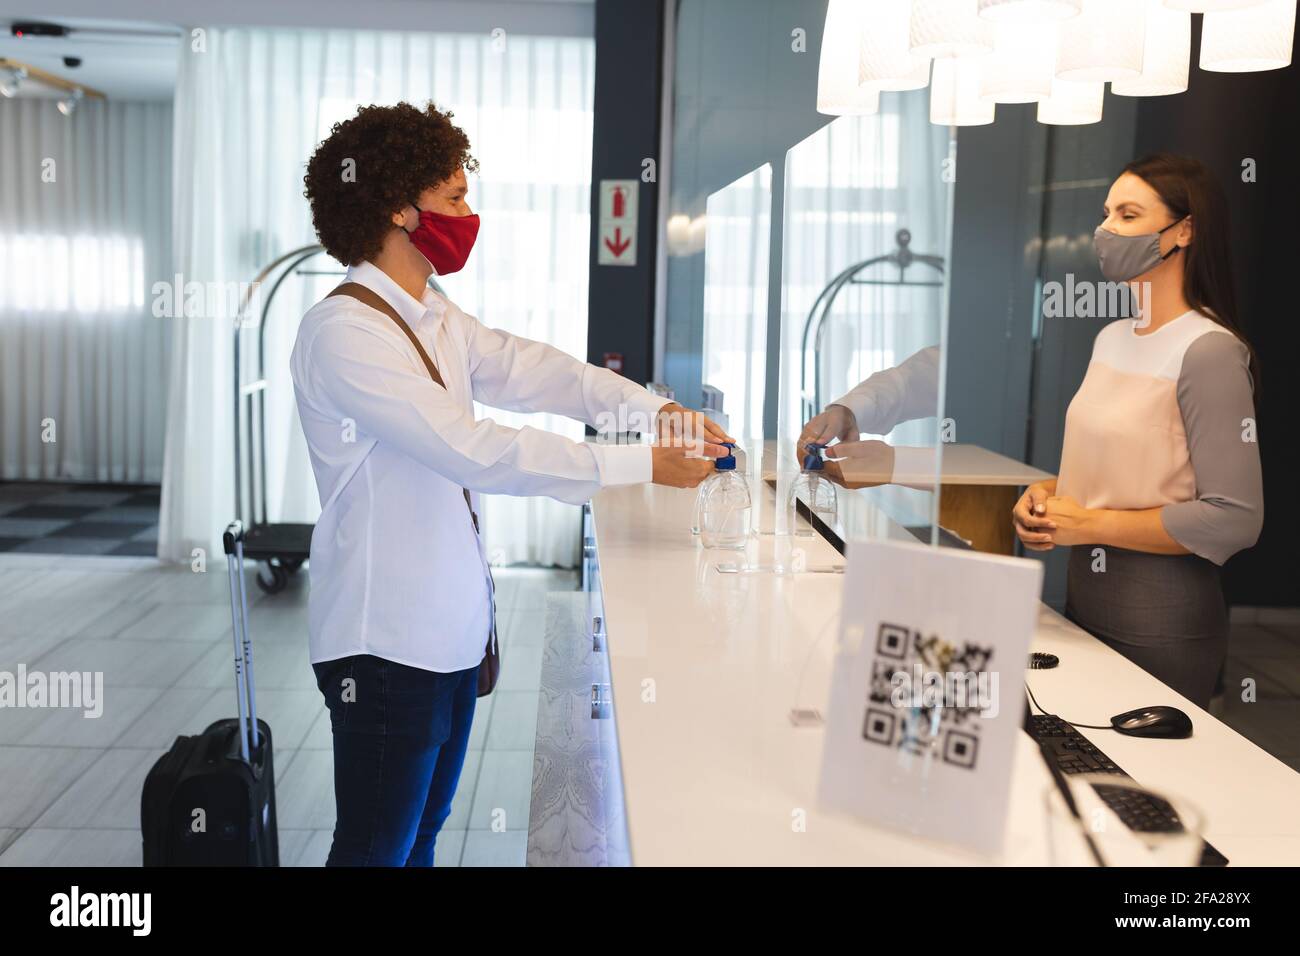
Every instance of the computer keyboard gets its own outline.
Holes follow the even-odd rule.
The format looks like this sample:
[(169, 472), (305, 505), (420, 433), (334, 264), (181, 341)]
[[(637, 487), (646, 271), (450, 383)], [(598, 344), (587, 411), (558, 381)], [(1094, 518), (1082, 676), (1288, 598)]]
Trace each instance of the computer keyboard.
[[(1043, 747), (1044, 752), (1064, 774), (1107, 774), (1132, 779), (1094, 744), (1082, 735), (1074, 726), (1054, 715), (1031, 714), (1027, 712), (1024, 727), (1027, 733)], [(1176, 832), (1183, 827), (1172, 806), (1155, 795), (1141, 793), (1124, 786), (1113, 787), (1097, 784), (1093, 789), (1129, 829), (1140, 832)], [(1200, 866), (1224, 866), (1229, 861), (1209, 843), (1204, 842)]]

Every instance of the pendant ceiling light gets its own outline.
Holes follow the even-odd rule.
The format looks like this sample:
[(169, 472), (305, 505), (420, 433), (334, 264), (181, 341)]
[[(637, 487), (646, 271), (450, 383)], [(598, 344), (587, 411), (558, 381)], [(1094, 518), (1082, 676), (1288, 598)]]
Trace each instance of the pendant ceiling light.
[(1296, 14), (1296, 0), (1266, 0), (1258, 5), (1218, 12), (1207, 12), (1203, 19), (1200, 60), (1200, 69), (1216, 72), (1245, 72), (1270, 70), (1286, 67), (1291, 63)]
[(1176, 94), (1187, 91), (1190, 59), (1191, 29), (1191, 14), (1181, 10), (1171, 9), (1161, 0), (1139, 0), (1146, 3), (1146, 29), (1142, 72), (1138, 77), (1111, 82), (1111, 90), (1114, 94), (1130, 96), (1150, 96)]
[[(978, 14), (977, 0), (912, 0), (910, 27), (910, 47), (914, 55), (933, 58), (966, 57), (982, 55), (992, 51), (992, 31), (990, 22)], [(864, 4), (869, 9), (878, 4)]]
[(910, 32), (911, 4), (905, 0), (873, 4), (868, 11), (860, 32), (859, 65), (858, 81), (879, 90), (900, 91), (925, 88), (929, 81), (929, 61), (927, 57), (914, 55), (910, 50)]
[(860, 115), (877, 113), (879, 109), (879, 89), (858, 83), (860, 39), (866, 6), (854, 0), (831, 0), (828, 6), (820, 54), (818, 77), (817, 112), (828, 115)]
[(817, 110), (829, 115), (878, 113), (881, 92), (930, 88), (931, 120), (944, 125), (983, 125), (994, 121), (995, 103), (1039, 103), (1038, 121), (1058, 126), (1091, 123), (1101, 120), (1107, 81), (1116, 96), (1162, 96), (1188, 90), (1193, 13), (1203, 13), (1199, 66), (1209, 72), (1243, 72), (1279, 69), (1291, 65), (1298, 0), (829, 0), (819, 60)]
[(994, 29), (994, 52), (980, 62), (980, 97), (999, 103), (1022, 103), (1035, 102), (1049, 95), (1054, 75), (1060, 26), (1057, 22), (1025, 23), (1008, 21), (996, 23)]
[(1081, 9), (1083, 0), (979, 0), (979, 16), (999, 22), (1011, 22), (1034, 23), (1064, 19), (1077, 16)]
[(930, 92), (930, 121), (935, 124), (953, 126), (968, 126), (987, 125), (995, 120), (995, 104), (990, 100), (983, 100), (980, 95), (980, 58), (958, 58), (947, 57), (934, 60)]
[(1062, 32), (1056, 74), (1058, 78), (1075, 81), (1107, 81), (1134, 78), (1142, 73), (1145, 30), (1145, 3), (1141, 0), (1087, 0), (1079, 17), (1070, 22)]
[(1051, 95), (1038, 103), (1037, 119), (1041, 123), (1052, 125), (1083, 125), (1098, 122), (1102, 119), (1105, 84), (1100, 81), (1069, 81), (1057, 79), (1053, 83)]

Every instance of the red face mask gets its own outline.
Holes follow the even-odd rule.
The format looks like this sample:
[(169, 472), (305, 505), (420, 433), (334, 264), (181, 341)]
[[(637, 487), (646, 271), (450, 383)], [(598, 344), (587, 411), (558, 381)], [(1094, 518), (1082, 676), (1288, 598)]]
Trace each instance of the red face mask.
[(412, 244), (432, 265), (437, 275), (448, 275), (462, 269), (475, 242), (480, 223), (478, 215), (454, 216), (422, 210), (413, 203), (419, 216), (419, 226), (407, 234)]

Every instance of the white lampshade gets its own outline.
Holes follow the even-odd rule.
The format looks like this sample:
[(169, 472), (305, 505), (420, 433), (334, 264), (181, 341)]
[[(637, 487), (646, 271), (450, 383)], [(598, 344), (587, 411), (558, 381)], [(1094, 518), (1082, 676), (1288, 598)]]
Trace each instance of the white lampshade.
[(1083, 125), (1098, 122), (1102, 119), (1105, 84), (1100, 81), (1075, 82), (1057, 79), (1053, 82), (1051, 95), (1038, 103), (1037, 118), (1040, 123), (1052, 125)]
[(1080, 12), (1083, 0), (979, 0), (979, 15), (998, 22), (1038, 23), (1075, 17)]
[(825, 21), (819, 64), (817, 96), (817, 112), (828, 115), (859, 115), (876, 113), (879, 109), (879, 90), (859, 84), (859, 43), (864, 5), (854, 0), (830, 0)]
[(980, 97), (980, 63), (983, 58), (960, 58), (947, 57), (934, 60), (930, 92), (930, 121), (937, 125), (960, 126), (986, 125), (994, 121), (995, 103)]
[(1203, 20), (1200, 60), (1200, 69), (1218, 72), (1243, 72), (1268, 70), (1286, 67), (1291, 63), (1296, 14), (1296, 0), (1266, 0), (1259, 5), (1227, 11), (1206, 13)]
[(1141, 0), (1087, 0), (1079, 17), (1071, 21), (1062, 32), (1058, 56), (1056, 77), (1072, 81), (1109, 81), (1137, 77), (1142, 71), (1144, 47), (1146, 4)]
[(1240, 9), (1261, 4), (1266, 0), (1164, 0), (1164, 6), (1172, 9), (1195, 13)]
[(1111, 91), (1117, 95), (1136, 96), (1169, 95), (1186, 91), (1188, 86), (1191, 40), (1191, 14), (1181, 10), (1170, 9), (1160, 0), (1145, 0), (1147, 6), (1144, 56), (1142, 73), (1138, 77), (1111, 82)]
[(910, 24), (910, 48), (914, 55), (933, 58), (964, 57), (992, 52), (992, 32), (990, 22), (978, 15), (977, 0), (913, 0)]
[(911, 4), (905, 0), (890, 0), (890, 2), (872, 4), (860, 33), (859, 81), (878, 90), (900, 91), (924, 88), (929, 81), (929, 59), (910, 53), (910, 24)]
[(1025, 23), (1009, 21), (995, 23), (994, 30), (995, 45), (993, 53), (980, 61), (980, 94), (982, 98), (1001, 103), (1020, 103), (1035, 102), (1049, 95), (1054, 75), (1060, 26), (1057, 22)]

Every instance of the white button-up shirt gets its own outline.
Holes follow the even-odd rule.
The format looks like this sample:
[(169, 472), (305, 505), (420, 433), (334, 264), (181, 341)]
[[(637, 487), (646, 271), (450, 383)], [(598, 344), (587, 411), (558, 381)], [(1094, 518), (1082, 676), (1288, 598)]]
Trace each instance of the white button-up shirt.
[(314, 663), (365, 653), (438, 673), (475, 667), (484, 656), (492, 616), (486, 554), (466, 508), (462, 486), (477, 494), (544, 495), (579, 505), (601, 487), (651, 480), (651, 447), (584, 443), (528, 427), (515, 430), (474, 416), (474, 401), (514, 411), (550, 411), (596, 426), (598, 416), (652, 416), (667, 402), (615, 373), (588, 365), (553, 347), (486, 327), (430, 289), (417, 301), (375, 265), (366, 262), (348, 269), (347, 280), (366, 286), (394, 307), (419, 338), (445, 380), (445, 390), (433, 382), (413, 345), (391, 319), (348, 296), (328, 296), (304, 315), (290, 361), (297, 403), (323, 508), (311, 542), (310, 659)]

